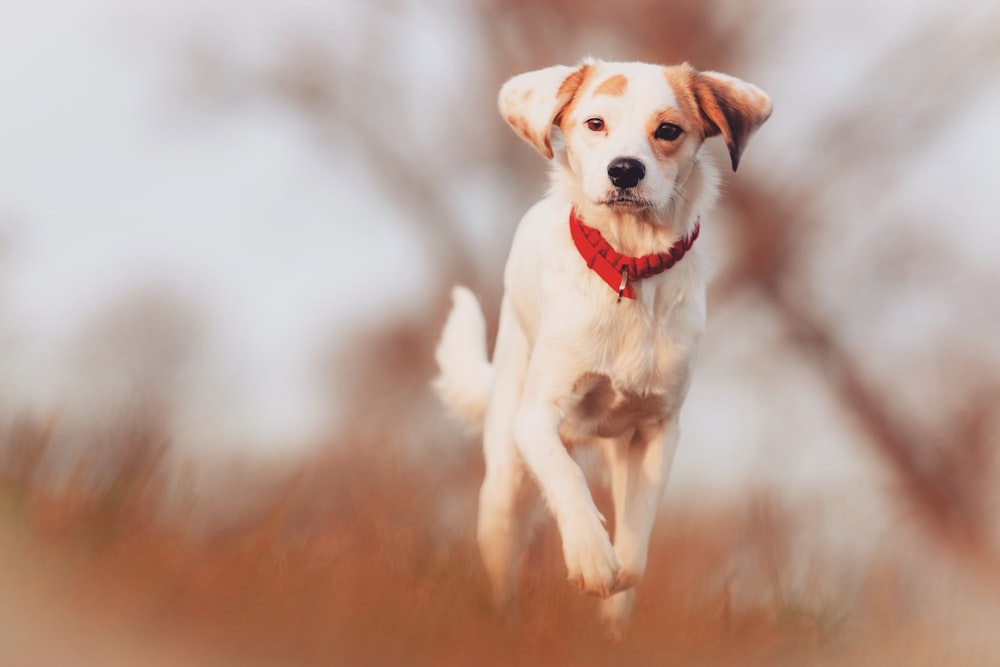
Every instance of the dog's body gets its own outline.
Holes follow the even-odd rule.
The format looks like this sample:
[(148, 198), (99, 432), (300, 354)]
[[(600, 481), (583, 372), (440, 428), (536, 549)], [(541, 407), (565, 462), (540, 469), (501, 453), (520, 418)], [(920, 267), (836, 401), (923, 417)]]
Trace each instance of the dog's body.
[[(487, 362), (482, 312), (469, 290), (455, 288), (455, 303), (436, 353), (441, 373), (436, 385), (448, 406), (472, 422), (483, 421), (486, 475), (480, 494), (478, 537), (484, 562), (500, 604), (510, 602), (538, 498), (533, 476), (559, 527), (569, 579), (585, 591), (605, 597), (602, 612), (618, 631), (630, 613), (635, 585), (645, 570), (648, 539), (679, 436), (678, 419), (705, 322), (705, 270), (696, 238), (699, 220), (717, 198), (716, 172), (698, 152), (705, 138), (719, 134), (725, 137), (735, 169), (748, 137), (770, 114), (770, 101), (760, 90), (734, 78), (689, 67), (589, 61), (577, 68), (554, 67), (513, 77), (500, 91), (500, 110), (510, 125), (545, 157), (555, 159), (551, 192), (525, 215), (516, 232), (504, 276), (505, 290), (493, 363)], [(603, 278), (588, 266), (604, 260), (587, 256), (572, 228), (578, 219), (601, 234), (615, 251), (627, 256), (661, 253), (670, 269), (648, 276), (626, 273)], [(570, 449), (583, 444), (599, 444), (609, 465), (614, 509), (614, 546)], [(552, 127), (560, 128), (566, 147), (551, 148)]]

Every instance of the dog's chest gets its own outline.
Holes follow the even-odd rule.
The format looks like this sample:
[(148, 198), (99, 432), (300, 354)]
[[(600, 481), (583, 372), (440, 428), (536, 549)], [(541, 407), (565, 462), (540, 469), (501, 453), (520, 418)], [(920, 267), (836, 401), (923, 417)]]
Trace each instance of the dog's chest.
[(593, 437), (617, 437), (634, 430), (661, 423), (679, 409), (687, 389), (697, 337), (680, 327), (668, 327), (662, 320), (651, 321), (647, 318), (631, 317), (620, 311), (611, 318), (601, 318), (593, 322), (590, 334), (591, 346), (563, 406), (565, 415), (561, 432), (567, 442)]
[(679, 299), (673, 308), (660, 308), (654, 317), (649, 309), (638, 308), (636, 304), (618, 304), (613, 302), (595, 311), (586, 328), (588, 332), (584, 338), (590, 341), (586, 362), (590, 370), (608, 377), (613, 387), (625, 394), (646, 395), (670, 391), (679, 366), (683, 366), (691, 355), (692, 347), (691, 314), (684, 299)]

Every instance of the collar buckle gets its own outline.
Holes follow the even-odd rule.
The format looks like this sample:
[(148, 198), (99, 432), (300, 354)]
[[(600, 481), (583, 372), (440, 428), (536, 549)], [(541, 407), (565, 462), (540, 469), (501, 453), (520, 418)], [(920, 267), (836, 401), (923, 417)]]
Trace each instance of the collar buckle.
[(618, 290), (617, 303), (620, 303), (625, 290), (628, 284), (629, 272), (629, 268), (627, 265), (623, 267), (621, 274), (621, 281)]

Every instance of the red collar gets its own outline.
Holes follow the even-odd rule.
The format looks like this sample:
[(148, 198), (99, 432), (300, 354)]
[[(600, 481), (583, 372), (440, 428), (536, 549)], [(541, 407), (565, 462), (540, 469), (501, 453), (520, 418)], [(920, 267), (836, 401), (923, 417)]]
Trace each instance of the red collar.
[(700, 230), (700, 217), (690, 234), (683, 237), (674, 243), (667, 252), (644, 255), (640, 257), (633, 257), (620, 254), (613, 248), (597, 229), (586, 226), (576, 215), (575, 209), (571, 209), (569, 220), (571, 234), (576, 247), (588, 266), (595, 272), (614, 290), (618, 293), (618, 302), (624, 296), (631, 299), (636, 299), (633, 283), (665, 271), (681, 260), (698, 237)]

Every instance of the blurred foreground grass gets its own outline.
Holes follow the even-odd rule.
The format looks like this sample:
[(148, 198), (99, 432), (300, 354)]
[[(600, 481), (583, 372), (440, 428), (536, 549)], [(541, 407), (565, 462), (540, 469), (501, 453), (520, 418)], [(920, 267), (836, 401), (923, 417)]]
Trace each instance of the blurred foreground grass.
[[(502, 619), (490, 607), (474, 544), (475, 500), (481, 469), (476, 448), (455, 446), (449, 464), (432, 467), (387, 443), (355, 441), (350, 448), (334, 448), (270, 479), (227, 485), (223, 473), (208, 503), (163, 502), (167, 489), (160, 449), (139, 444), (131, 462), (98, 484), (80, 472), (58, 486), (43, 483), (48, 441), (43, 424), (22, 420), (5, 434), (0, 509), (0, 665), (662, 665), (1000, 665), (1000, 643), (989, 629), (997, 619), (996, 588), (980, 596), (961, 572), (925, 553), (915, 564), (904, 544), (849, 568), (808, 544), (810, 519), (763, 494), (738, 507), (666, 507), (657, 530), (631, 633), (620, 645), (606, 641), (594, 615), (596, 600), (578, 595), (564, 584), (558, 538), (548, 523), (527, 557), (520, 619)], [(233, 495), (254, 496), (250, 510), (205, 524), (203, 515), (214, 501), (231, 503)]]

